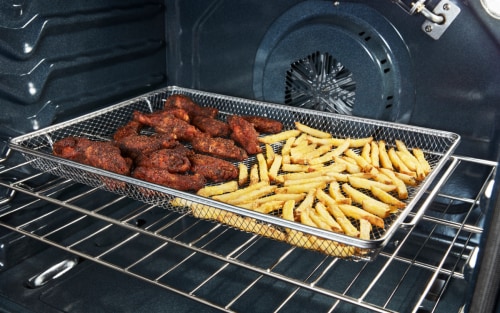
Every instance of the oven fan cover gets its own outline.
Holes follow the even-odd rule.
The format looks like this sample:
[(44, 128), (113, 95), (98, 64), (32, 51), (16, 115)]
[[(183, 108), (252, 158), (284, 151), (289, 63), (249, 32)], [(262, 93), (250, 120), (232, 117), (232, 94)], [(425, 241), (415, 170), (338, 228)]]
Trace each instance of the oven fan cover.
[(307, 1), (294, 6), (279, 17), (269, 28), (262, 41), (256, 55), (254, 71), (254, 94), (257, 99), (294, 106), (357, 116), (400, 122), (408, 122), (414, 103), (414, 87), (411, 70), (411, 60), (406, 44), (393, 26), (378, 11), (361, 4), (339, 3), (320, 1)]

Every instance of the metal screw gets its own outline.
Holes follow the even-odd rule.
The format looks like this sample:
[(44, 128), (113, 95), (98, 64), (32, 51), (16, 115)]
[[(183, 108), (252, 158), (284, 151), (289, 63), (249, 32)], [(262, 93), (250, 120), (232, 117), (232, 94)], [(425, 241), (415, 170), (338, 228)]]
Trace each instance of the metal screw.
[(432, 32), (433, 29), (431, 25), (426, 25), (425, 28), (425, 32)]
[(443, 10), (447, 11), (451, 8), (450, 7), (449, 3), (445, 3), (443, 6)]
[(338, 1), (334, 1), (333, 4), (335, 6), (339, 6), (340, 4), (340, 2)]

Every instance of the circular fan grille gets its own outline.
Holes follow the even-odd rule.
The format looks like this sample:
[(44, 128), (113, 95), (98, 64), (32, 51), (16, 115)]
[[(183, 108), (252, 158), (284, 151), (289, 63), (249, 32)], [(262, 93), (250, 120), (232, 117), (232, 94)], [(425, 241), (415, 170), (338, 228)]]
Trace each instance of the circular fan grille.
[(300, 107), (351, 115), (355, 99), (356, 82), (354, 81), (352, 72), (339, 62), (329, 53), (321, 53), (318, 51), (306, 57), (292, 63), (286, 75), (285, 104)]

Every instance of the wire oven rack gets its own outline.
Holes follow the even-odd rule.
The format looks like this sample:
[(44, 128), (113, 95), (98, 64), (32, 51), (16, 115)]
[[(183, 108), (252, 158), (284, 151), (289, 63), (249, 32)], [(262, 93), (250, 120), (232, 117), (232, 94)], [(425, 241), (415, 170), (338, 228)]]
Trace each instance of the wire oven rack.
[[(246, 218), (237, 220), (245, 230), (263, 234), (258, 230), (263, 226), (271, 225), (273, 229), (288, 228), (320, 238), (360, 248), (361, 253), (353, 255), (349, 253), (346, 257), (371, 260), (389, 240), (414, 206), (459, 143), (460, 137), (453, 133), (398, 124), (277, 105), (182, 88), (174, 86), (152, 92), (87, 115), (12, 139), (11, 144), (12, 148), (21, 151), (28, 160), (33, 159), (32, 165), (36, 168), (92, 186), (109, 190), (148, 203), (165, 207), (183, 214), (191, 210), (190, 205), (200, 208), (201, 218), (208, 217), (211, 207), (237, 214)], [(293, 128), (296, 121), (327, 132), (341, 138), (359, 138), (372, 136), (377, 140), (384, 140), (391, 146), (397, 138), (403, 141), (410, 147), (419, 147), (424, 151), (432, 169), (430, 174), (417, 188), (409, 187), (409, 196), (406, 208), (397, 214), (393, 214), (385, 220), (385, 229), (373, 228), (370, 240), (365, 240), (292, 222), (267, 214), (262, 214), (184, 192), (175, 190), (59, 158), (52, 155), (52, 143), (60, 139), (69, 136), (82, 136), (95, 140), (109, 140), (118, 127), (123, 125), (131, 119), (133, 111), (152, 112), (163, 108), (164, 99), (173, 94), (182, 94), (187, 95), (200, 105), (217, 107), (222, 119), (231, 114), (267, 116), (283, 122), (285, 130)], [(327, 245), (330, 254), (342, 255), (342, 245)], [(171, 205), (173, 199), (181, 199), (184, 205)], [(254, 157), (245, 162), (256, 162)], [(422, 215), (417, 214), (414, 222)], [(249, 219), (258, 222), (250, 224)]]
[[(373, 262), (351, 262), (284, 244), (253, 234), (240, 232), (226, 226), (197, 219), (188, 214), (170, 211), (67, 179), (36, 171), (25, 174), (12, 183), (0, 178), (0, 185), (29, 198), (20, 205), (9, 205), (9, 199), (3, 199), (0, 209), (0, 226), (4, 227), (71, 253), (215, 308), (229, 312), (246, 311), (254, 305), (267, 308), (271, 312), (289, 312), (295, 304), (305, 300), (314, 312), (440, 312), (459, 311), (448, 307), (440, 307), (445, 290), (456, 282), (467, 282), (467, 269), (472, 262), (478, 246), (477, 237), (482, 233), (483, 201), (493, 180), (497, 164), (489, 161), (453, 156), (440, 173), (440, 177), (431, 188), (427, 190), (419, 203), (425, 212), (419, 223), (399, 228), (392, 240), (379, 254)], [(454, 193), (446, 184), (470, 165), (479, 166), (485, 173), (485, 178), (469, 196)], [(20, 176), (33, 160), (11, 166), (0, 166), (0, 177)], [(412, 219), (418, 212), (414, 210), (407, 217)], [(221, 291), (213, 296), (212, 290)]]

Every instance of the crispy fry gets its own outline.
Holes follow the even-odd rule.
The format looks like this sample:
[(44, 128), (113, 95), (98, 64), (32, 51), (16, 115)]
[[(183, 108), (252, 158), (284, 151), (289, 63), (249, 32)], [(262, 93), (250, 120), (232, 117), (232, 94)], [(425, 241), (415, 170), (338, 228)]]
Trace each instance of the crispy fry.
[(286, 200), (284, 204), (282, 210), (282, 218), (283, 218), (287, 220), (294, 221), (294, 210), (296, 201), (294, 200)]
[(382, 218), (386, 218), (390, 212), (390, 208), (387, 204), (373, 198), (359, 191), (348, 184), (342, 184), (342, 189), (352, 200), (354, 202), (362, 205), (365, 210), (378, 216)]
[(228, 182), (223, 183), (216, 185), (210, 186), (206, 186), (198, 190), (197, 193), (198, 195), (208, 197), (234, 191), (238, 189), (238, 182), (236, 181), (230, 181)]
[(407, 185), (410, 186), (417, 186), (418, 184), (418, 182), (414, 176), (411, 176), (407, 174), (397, 172), (393, 173)]
[(323, 164), (311, 165), (299, 164), (295, 164), (284, 163), (281, 167), (282, 171), (287, 172), (310, 172), (314, 171), (323, 167)]
[(276, 201), (271, 201), (265, 202), (259, 205), (255, 202), (252, 202), (251, 208), (252, 210), (266, 214), (281, 209), (283, 206), (285, 201), (275, 200)]
[(312, 136), (319, 138), (331, 138), (332, 136), (331, 134), (314, 128), (307, 126), (299, 122), (295, 122), (295, 127), (302, 132), (306, 133)]
[(301, 134), (299, 133), (302, 131), (296, 129), (290, 130), (289, 130), (281, 132), (277, 134), (269, 135), (261, 137), (258, 138), (259, 142), (266, 144), (271, 144), (286, 140), (291, 137), (296, 137)]
[(258, 162), (259, 172), (259, 176), (261, 181), (269, 182), (269, 177), (268, 172), (267, 163), (262, 153), (260, 153), (256, 155), (256, 157)]
[(280, 182), (282, 182), (284, 177), (278, 176), (278, 172), (282, 164), (282, 156), (278, 154), (274, 156), (274, 160), (270, 167), (268, 172), (268, 176), (271, 181)]
[(388, 152), (389, 159), (390, 159), (393, 166), (400, 172), (407, 173), (407, 174), (411, 173), (411, 171), (404, 163), (400, 158), (395, 149), (394, 148), (390, 148)]
[(416, 158), (423, 168), (424, 172), (426, 175), (430, 173), (431, 169), (431, 167), (429, 163), (426, 159), (422, 150), (422, 149), (417, 148), (413, 148), (412, 150), (413, 154)]
[(326, 187), (327, 183), (326, 181), (314, 181), (316, 182), (312, 182), (305, 184), (298, 184), (290, 186), (282, 187), (276, 189), (275, 191), (277, 194), (284, 193), (300, 193), (307, 192), (311, 189), (320, 188), (318, 189), (323, 189)]
[(371, 186), (371, 193), (377, 198), (381, 201), (388, 204), (392, 206), (395, 206), (399, 208), (403, 208), (407, 205), (405, 203), (394, 197), (385, 191), (375, 186)]
[(299, 185), (312, 183), (317, 182), (323, 182), (328, 183), (333, 181), (336, 179), (332, 176), (328, 175), (322, 175), (324, 176), (320, 176), (303, 179), (289, 180), (285, 180), (283, 184), (283, 186), (287, 187), (288, 186)]
[(271, 145), (269, 144), (265, 144), (265, 150), (267, 163), (268, 167), (270, 167), (274, 161), (275, 153)]
[(356, 162), (361, 168), (363, 172), (367, 172), (368, 173), (373, 171), (376, 172), (376, 169), (361, 156), (356, 153), (351, 149), (347, 149), (345, 152), (346, 156), (350, 157), (356, 161)]
[(378, 142), (372, 141), (371, 144), (371, 153), (370, 155), (371, 163), (374, 167), (379, 168), (380, 166), (379, 147), (377, 143)]
[(351, 204), (352, 200), (349, 198), (344, 196), (344, 195), (341, 191), (339, 183), (336, 181), (334, 181), (330, 183), (328, 190), (329, 195), (335, 200), (337, 204)]
[(244, 194), (239, 196), (238, 198), (232, 199), (226, 201), (227, 203), (235, 205), (257, 199), (269, 194), (273, 192), (277, 189), (277, 185), (266, 185), (258, 189), (254, 190), (253, 190)]
[(235, 199), (254, 190), (256, 190), (269, 185), (268, 183), (264, 182), (259, 182), (257, 183), (244, 188), (241, 188), (235, 191), (228, 193), (220, 195), (214, 196), (212, 198), (219, 201), (225, 202), (229, 200)]
[(306, 197), (306, 193), (288, 193), (290, 194), (284, 193), (280, 193), (282, 194), (275, 194), (263, 197), (258, 199), (252, 200), (252, 203), (259, 205), (263, 204), (267, 202), (278, 201), (286, 201), (293, 200), (297, 202), (302, 200)]
[[(301, 155), (295, 155), (297, 156), (292, 155), (291, 160), (292, 162), (302, 164), (320, 164), (315, 162), (318, 162), (312, 160), (317, 159), (322, 155), (330, 151), (332, 147), (327, 145), (321, 145), (315, 149), (307, 152)], [(325, 162), (321, 162), (319, 163), (323, 163)]]
[(296, 137), (291, 136), (293, 137), (288, 138), (282, 148), (281, 152), (282, 158), (283, 156), (282, 163), (285, 164), (289, 164), (290, 162), (290, 150), (293, 144), (296, 139)]
[(396, 190), (398, 194), (398, 198), (401, 199), (407, 199), (408, 197), (408, 192), (407, 188), (405, 184), (401, 179), (396, 176), (394, 172), (388, 169), (380, 169), (382, 172), (392, 180), (394, 185), (396, 185)]
[(379, 156), (381, 167), (386, 168), (392, 170), (394, 169), (391, 161), (388, 155), (386, 148), (386, 144), (384, 140), (380, 140), (378, 141), (379, 151)]
[(348, 149), (350, 143), (350, 139), (346, 139), (342, 144), (338, 146), (333, 150), (324, 154), (321, 156), (316, 158), (310, 159), (308, 163), (312, 165), (317, 164), (325, 163), (333, 160), (334, 158), (339, 156), (343, 154), (346, 149)]
[(238, 166), (239, 175), (238, 176), (238, 184), (239, 186), (243, 186), (247, 183), (249, 178), (248, 173), (248, 166), (243, 163), (239, 163)]
[(316, 189), (310, 189), (307, 194), (303, 201), (299, 204), (295, 210), (296, 214), (300, 214), (304, 211), (311, 209), (313, 205), (315, 198)]
[(331, 230), (335, 232), (339, 232), (343, 233), (343, 231), (341, 227), (330, 214), (327, 210), (326, 206), (322, 203), (321, 202), (317, 202), (315, 206), (315, 211), (320, 218), (329, 226), (330, 230)]
[(364, 178), (351, 175), (348, 179), (351, 186), (352, 186), (359, 189), (365, 189), (370, 190), (372, 186), (375, 186), (383, 190), (388, 192), (393, 191), (397, 188), (396, 187), (395, 185), (389, 185), (372, 180), (371, 180)]
[(371, 164), (371, 143), (366, 143), (363, 147), (361, 153), (361, 157), (363, 157), (366, 161), (367, 162)]
[(259, 169), (258, 164), (253, 164), (250, 170), (250, 174), (249, 176), (250, 182), (249, 180), (249, 185), (253, 185), (259, 182), (260, 181), (259, 174)]
[(313, 227), (318, 227), (318, 225), (313, 222), (309, 215), (309, 212), (312, 210), (305, 210), (300, 213), (300, 220), (302, 224)]
[(362, 168), (358, 165), (345, 160), (344, 158), (340, 157), (334, 157), (334, 162), (338, 164), (344, 164), (346, 167), (347, 172), (351, 173), (360, 173), (362, 170)]
[(367, 220), (373, 225), (383, 229), (384, 227), (384, 220), (381, 218), (362, 209), (358, 207), (351, 205), (344, 204), (340, 204), (339, 206), (338, 204), (339, 209), (347, 216), (356, 219), (365, 219)]
[(370, 222), (364, 219), (360, 219), (359, 221), (360, 225), (360, 233), (359, 238), (362, 239), (366, 240), (370, 240), (371, 236), (370, 237), (372, 227)]
[(356, 227), (354, 227), (350, 221), (340, 209), (339, 209), (337, 204), (334, 199), (327, 194), (321, 189), (316, 189), (316, 196), (320, 202), (322, 202), (330, 213), (336, 220), (343, 230), (347, 235), (356, 237), (360, 234)]

